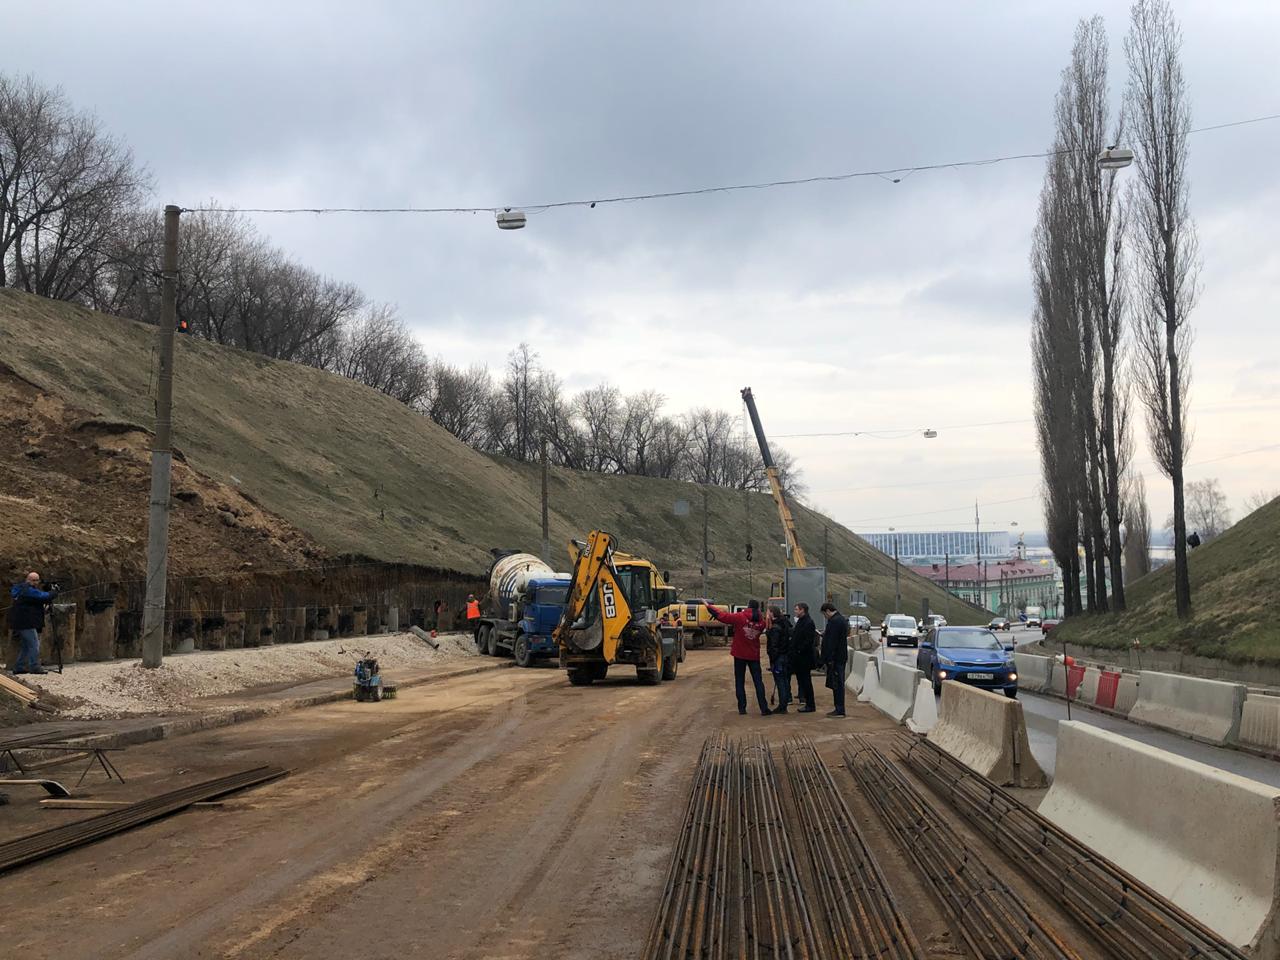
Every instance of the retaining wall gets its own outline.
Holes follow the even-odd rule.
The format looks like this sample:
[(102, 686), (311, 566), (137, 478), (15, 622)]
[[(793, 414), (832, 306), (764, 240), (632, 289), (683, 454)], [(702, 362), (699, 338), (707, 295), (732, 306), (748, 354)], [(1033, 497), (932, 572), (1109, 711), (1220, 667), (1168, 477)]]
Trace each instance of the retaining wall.
[(943, 682), (942, 702), (938, 722), (928, 734), (928, 739), (975, 771), (1002, 786), (1044, 787), (1048, 780), (1031, 753), (1022, 706), (1017, 700), (951, 680)]
[(893, 661), (882, 661), (878, 663), (879, 673), (879, 683), (877, 689), (871, 698), (872, 705), (898, 723), (903, 723), (911, 714), (919, 680), (924, 676), (918, 669), (900, 664)]
[(1131, 719), (1180, 732), (1199, 740), (1219, 745), (1235, 742), (1238, 737), (1246, 689), (1244, 685), (1171, 674), (1145, 671), (1141, 674), (1137, 700), (1128, 715)]
[(1280, 790), (1076, 721), (1059, 723), (1055, 781), (1038, 812), (1129, 872), (1259, 960), (1276, 960), (1279, 931), (1276, 914), (1280, 860)]

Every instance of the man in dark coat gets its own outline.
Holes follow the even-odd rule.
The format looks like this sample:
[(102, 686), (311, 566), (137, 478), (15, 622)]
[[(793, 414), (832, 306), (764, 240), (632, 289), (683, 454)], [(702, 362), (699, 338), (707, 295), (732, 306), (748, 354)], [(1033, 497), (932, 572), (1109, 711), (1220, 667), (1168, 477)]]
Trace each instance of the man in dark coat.
[(797, 680), (797, 698), (804, 704), (796, 711), (800, 713), (815, 712), (816, 706), (811, 674), (814, 666), (814, 650), (817, 637), (816, 627), (810, 615), (808, 603), (800, 602), (794, 605), (795, 620), (792, 627), (788, 658), (790, 670)]
[(848, 622), (846, 617), (838, 611), (834, 604), (827, 602), (820, 608), (827, 619), (822, 639), (821, 650), (821, 665), (825, 668), (826, 674), (825, 685), (833, 691), (834, 709), (827, 714), (831, 717), (845, 717), (845, 679), (844, 675), (848, 654)]
[(770, 663), (770, 672), (774, 678), (778, 701), (775, 713), (786, 714), (792, 698), (791, 687), (791, 674), (789, 662), (789, 652), (791, 629), (791, 622), (781, 608), (774, 606), (769, 608), (769, 625), (766, 631), (766, 647)]
[(40, 588), (41, 577), (37, 572), (31, 571), (26, 577), (24, 582), (11, 586), (11, 606), (9, 612), (9, 626), (19, 641), (19, 652), (12, 669), (13, 674), (27, 673), (38, 674), (47, 673), (39, 664), (39, 633), (45, 626), (45, 607), (55, 598), (56, 591), (45, 591)]

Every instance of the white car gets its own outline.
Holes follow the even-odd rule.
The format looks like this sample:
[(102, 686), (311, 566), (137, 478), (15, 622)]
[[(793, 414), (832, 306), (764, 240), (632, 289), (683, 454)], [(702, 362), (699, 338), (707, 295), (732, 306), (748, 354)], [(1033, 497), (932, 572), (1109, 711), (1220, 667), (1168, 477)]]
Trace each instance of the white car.
[(1025, 624), (1028, 628), (1040, 628), (1042, 625), (1041, 617), (1037, 615), (1027, 616)]
[(893, 614), (886, 618), (884, 641), (886, 646), (891, 646), (897, 643), (917, 646), (919, 637), (919, 627), (915, 618), (908, 615)]

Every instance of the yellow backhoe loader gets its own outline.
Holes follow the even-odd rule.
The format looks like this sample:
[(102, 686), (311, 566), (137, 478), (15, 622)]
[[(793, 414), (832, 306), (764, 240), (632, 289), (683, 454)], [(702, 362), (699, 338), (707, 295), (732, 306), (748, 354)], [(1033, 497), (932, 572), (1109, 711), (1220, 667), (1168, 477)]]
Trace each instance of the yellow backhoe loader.
[(570, 541), (569, 552), (573, 564), (572, 581), (561, 620), (554, 633), (560, 652), (560, 661), (572, 685), (586, 685), (605, 678), (612, 664), (633, 664), (641, 683), (653, 684), (676, 678), (679, 663), (684, 659), (683, 631), (679, 625), (660, 624), (658, 611), (674, 601), (676, 592), (656, 566), (647, 560), (615, 551), (613, 535), (593, 530), (586, 541)]

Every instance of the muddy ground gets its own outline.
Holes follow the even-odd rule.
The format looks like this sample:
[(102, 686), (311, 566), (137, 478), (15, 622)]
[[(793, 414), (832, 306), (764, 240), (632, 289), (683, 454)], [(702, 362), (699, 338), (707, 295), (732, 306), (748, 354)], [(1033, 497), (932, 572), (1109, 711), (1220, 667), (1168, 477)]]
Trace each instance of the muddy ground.
[[(115, 758), (129, 783), (92, 786), (98, 797), (133, 799), (266, 762), (289, 766), (291, 776), (230, 799), (222, 807), (193, 810), (1, 876), (9, 950), (27, 958), (102, 958), (241, 957), (619, 958), (639, 956), (660, 894), (696, 757), (706, 734), (764, 732), (775, 744), (798, 732), (814, 736), (930, 957), (963, 956), (945, 918), (846, 771), (837, 768), (842, 735), (858, 732), (889, 739), (898, 728), (866, 705), (851, 706), (850, 718), (737, 716), (725, 651), (691, 652), (676, 683), (641, 688), (627, 675), (587, 688), (569, 687), (558, 669), (504, 670), (410, 690), (382, 705), (341, 703), (130, 749)], [(0, 841), (84, 814), (39, 809), (33, 794), (14, 794), (14, 805), (0, 809)], [(1004, 876), (1087, 957), (1096, 955), (1058, 911), (1007, 869)], [(957, 838), (999, 864), (999, 855), (977, 836), (957, 827)]]

